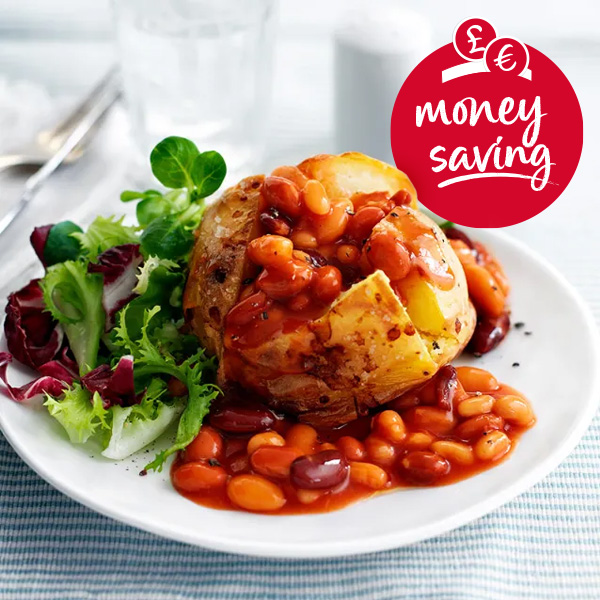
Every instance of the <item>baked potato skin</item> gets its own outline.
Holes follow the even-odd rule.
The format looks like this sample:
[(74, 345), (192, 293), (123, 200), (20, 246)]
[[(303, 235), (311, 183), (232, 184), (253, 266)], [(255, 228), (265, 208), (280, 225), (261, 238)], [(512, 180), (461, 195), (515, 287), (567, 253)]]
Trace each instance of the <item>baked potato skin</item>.
[(265, 176), (259, 175), (244, 179), (239, 184), (226, 190), (219, 201), (208, 207), (196, 235), (196, 240), (190, 259), (188, 280), (183, 297), (183, 306), (189, 323), (207, 351), (221, 359), (223, 352), (224, 320), (227, 313), (237, 301), (243, 280), (249, 267), (246, 258), (246, 246), (258, 233), (261, 196), (260, 188)]

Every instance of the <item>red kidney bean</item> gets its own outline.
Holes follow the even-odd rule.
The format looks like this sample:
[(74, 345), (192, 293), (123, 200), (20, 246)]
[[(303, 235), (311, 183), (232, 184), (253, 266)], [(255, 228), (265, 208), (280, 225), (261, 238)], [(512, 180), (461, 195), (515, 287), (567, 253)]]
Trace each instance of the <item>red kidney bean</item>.
[(327, 489), (335, 487), (343, 483), (349, 475), (349, 466), (345, 457), (338, 450), (326, 450), (312, 455), (304, 456), (298, 458), (291, 464), (290, 475), (291, 482), (298, 488), (305, 489)]
[(450, 471), (450, 463), (441, 456), (435, 453), (431, 452), (416, 450), (407, 453), (400, 462), (400, 469), (401, 473), (409, 482), (420, 485), (430, 485)]
[(249, 408), (241, 407), (225, 407), (210, 415), (210, 422), (213, 427), (232, 433), (250, 433), (263, 431), (272, 427), (276, 420), (274, 415), (268, 409), (254, 408)]
[(437, 405), (444, 410), (449, 411), (453, 409), (453, 401), (456, 391), (458, 382), (456, 369), (451, 365), (445, 365), (440, 369), (436, 375), (435, 390)]
[(497, 347), (506, 336), (510, 327), (510, 318), (508, 312), (504, 312), (498, 317), (479, 317), (475, 330), (468, 347), (468, 350), (479, 356), (489, 352)]
[(269, 212), (262, 212), (259, 218), (267, 233), (288, 237), (290, 233), (291, 228), (287, 221), (282, 217), (281, 217), (276, 209), (272, 208)]
[(315, 268), (326, 266), (328, 264), (326, 258), (316, 250), (312, 249), (304, 249), (303, 252), (309, 257), (310, 261), (310, 265)]

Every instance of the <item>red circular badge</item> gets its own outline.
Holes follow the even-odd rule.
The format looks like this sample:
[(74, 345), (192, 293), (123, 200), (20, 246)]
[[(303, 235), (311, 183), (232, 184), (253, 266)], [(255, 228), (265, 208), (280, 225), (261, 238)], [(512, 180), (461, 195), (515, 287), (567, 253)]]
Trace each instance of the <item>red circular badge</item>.
[(461, 22), (456, 28), (453, 35), (453, 40), (454, 46), (458, 54), (467, 61), (479, 60), (483, 58), (485, 50), (489, 43), (496, 38), (496, 33), (494, 27), (482, 18), (469, 18)]
[(581, 153), (583, 138), (582, 114), (575, 92), (562, 71), (545, 55), (513, 38), (505, 37), (488, 39), (494, 29), (470, 30), (472, 36), (477, 33), (476, 47), (485, 44), (479, 58), (464, 61), (460, 39), (467, 40), (470, 25), (481, 25), (479, 18), (473, 23), (465, 20), (455, 31), (456, 46), (449, 44), (435, 51), (420, 63), (407, 78), (398, 95), (392, 115), (391, 130), (392, 149), (397, 167), (407, 174), (417, 189), (419, 200), (437, 215), (461, 225), (477, 227), (501, 227), (517, 224), (536, 215), (552, 204), (564, 190), (575, 172)]

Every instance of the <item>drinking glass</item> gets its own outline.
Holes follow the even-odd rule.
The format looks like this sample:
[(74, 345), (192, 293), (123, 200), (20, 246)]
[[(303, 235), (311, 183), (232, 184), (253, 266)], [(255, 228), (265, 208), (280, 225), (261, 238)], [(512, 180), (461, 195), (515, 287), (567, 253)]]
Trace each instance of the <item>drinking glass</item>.
[(226, 159), (229, 175), (237, 177), (250, 174), (260, 162), (264, 149), (270, 98), (274, 0), (113, 0), (118, 46), (123, 77), (125, 98), (128, 108), (134, 142), (146, 161), (153, 146), (166, 136), (179, 135), (193, 140), (201, 151), (216, 150)]

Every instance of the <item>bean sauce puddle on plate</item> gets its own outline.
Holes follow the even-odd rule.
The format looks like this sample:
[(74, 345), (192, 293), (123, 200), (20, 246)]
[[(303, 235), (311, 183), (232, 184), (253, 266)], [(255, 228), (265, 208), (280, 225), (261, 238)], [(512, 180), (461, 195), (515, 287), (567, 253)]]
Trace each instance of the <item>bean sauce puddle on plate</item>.
[(319, 429), (276, 414), (256, 401), (226, 399), (212, 409), (209, 420), (192, 443), (180, 453), (173, 465), (171, 475), (175, 488), (190, 500), (212, 508), (282, 514), (291, 514), (332, 511), (375, 494), (401, 487), (446, 485), (467, 478), (496, 465), (510, 454), (521, 434), (536, 422), (529, 401), (515, 390), (499, 382), (487, 371), (470, 367), (454, 367), (447, 365), (427, 384), (342, 427)]

